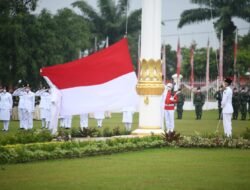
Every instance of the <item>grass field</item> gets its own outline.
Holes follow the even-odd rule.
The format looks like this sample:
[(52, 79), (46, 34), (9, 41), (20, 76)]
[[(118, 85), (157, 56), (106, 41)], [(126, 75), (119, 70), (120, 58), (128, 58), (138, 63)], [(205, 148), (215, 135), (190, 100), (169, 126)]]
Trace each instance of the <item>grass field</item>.
[[(202, 120), (195, 120), (195, 115), (194, 111), (184, 111), (183, 118), (182, 120), (175, 120), (175, 130), (181, 133), (181, 135), (194, 135), (198, 133), (204, 135), (214, 133), (217, 127), (219, 121), (217, 120), (218, 114), (216, 110), (210, 111), (204, 111), (203, 114)], [(105, 119), (103, 122), (103, 128), (108, 127), (113, 128), (118, 126), (124, 130), (122, 122), (122, 114), (118, 113), (113, 113), (111, 119)], [(250, 120), (244, 120), (246, 121), (238, 120), (233, 120), (232, 124), (233, 128), (233, 137), (237, 137), (245, 131), (247, 127), (250, 127)], [(8, 133), (16, 133), (19, 127), (19, 121), (11, 121), (10, 127), (10, 131)], [(79, 127), (79, 116), (75, 116), (72, 123), (72, 127), (77, 128)], [(133, 129), (136, 129), (138, 126), (138, 113), (134, 114)], [(94, 127), (97, 125), (95, 119), (89, 119), (89, 126)], [(41, 121), (34, 121), (34, 128), (41, 128)], [(221, 121), (218, 128), (220, 134), (223, 134), (223, 126)], [(7, 134), (4, 132), (0, 131), (0, 137)]]
[[(122, 189), (135, 190), (164, 190), (168, 189), (203, 190), (221, 189), (234, 190), (248, 190), (250, 186), (250, 150), (230, 149), (201, 149), (165, 148), (160, 149), (155, 149), (104, 156), (89, 157), (80, 159), (71, 159), (47, 161), (22, 164), (5, 165), (0, 171), (0, 189), (5, 190), (54, 189), (52, 190), (73, 189), (81, 189), (118, 190)], [(185, 111), (183, 120), (176, 120), (176, 130), (183, 135), (210, 134), (215, 131), (218, 123), (216, 111), (205, 111), (202, 120), (195, 120), (194, 111)], [(233, 121), (233, 133), (236, 138), (247, 129), (250, 125), (249, 120), (245, 121)], [(112, 114), (112, 118), (104, 120), (103, 127), (123, 127), (121, 122), (122, 118), (121, 114)], [(0, 138), (4, 135), (12, 134), (18, 132), (18, 122), (12, 120), (9, 133), (0, 132)], [(73, 123), (73, 127), (79, 127), (79, 117), (74, 117)], [(138, 124), (138, 114), (135, 114), (133, 128), (136, 128)], [(94, 127), (97, 122), (93, 119), (89, 119), (89, 126)], [(40, 121), (34, 121), (35, 128), (39, 128), (41, 124)], [(223, 134), (222, 123), (219, 126), (220, 134)]]
[(216, 189), (239, 190), (248, 190), (250, 186), (250, 150), (228, 149), (186, 149), (165, 148), (161, 149), (154, 149), (137, 152), (131, 152), (105, 156), (89, 157), (80, 159), (51, 161), (12, 165), (5, 166), (5, 170), (0, 170), (0, 190), (22, 190), (51, 189), (55, 190), (70, 189), (86, 189), (90, 190), (94, 189), (103, 190), (165, 190), (169, 189), (188, 190), (212, 190)]

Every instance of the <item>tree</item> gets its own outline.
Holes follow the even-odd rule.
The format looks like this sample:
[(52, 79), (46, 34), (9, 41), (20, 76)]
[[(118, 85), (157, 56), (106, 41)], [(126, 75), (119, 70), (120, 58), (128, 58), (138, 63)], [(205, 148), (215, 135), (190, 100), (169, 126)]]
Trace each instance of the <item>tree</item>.
[(244, 76), (246, 72), (250, 70), (250, 42), (250, 31), (248, 34), (244, 36), (239, 38), (239, 47), (237, 55), (237, 66), (236, 64), (237, 70), (239, 75)]
[(233, 17), (237, 17), (242, 19), (250, 23), (250, 0), (232, 0), (228, 1), (222, 0), (210, 0), (212, 1), (204, 0), (191, 0), (191, 4), (192, 3), (200, 5), (200, 7), (195, 9), (186, 10), (181, 14), (181, 18), (178, 25), (180, 28), (188, 24), (202, 22), (206, 20), (211, 20), (211, 11), (214, 18), (219, 18), (214, 22), (214, 26), (216, 30), (218, 39), (220, 37), (220, 33), (223, 29), (224, 39), (223, 41), (224, 45), (224, 70), (225, 74), (233, 75), (233, 46), (234, 32), (236, 27), (232, 20)]
[(37, 0), (1, 0), (0, 3), (0, 53), (1, 51), (0, 60), (0, 67), (1, 71), (5, 71), (0, 73), (0, 83), (11, 86), (19, 79), (28, 75), (27, 68), (32, 68), (33, 64), (28, 62), (29, 58), (26, 47), (31, 48), (33, 47), (28, 47), (26, 42), (27, 36), (27, 31), (30, 30), (30, 26), (35, 22), (34, 16), (30, 15), (30, 11), (34, 11), (36, 7)]
[(138, 36), (139, 36), (138, 32), (141, 26), (141, 10), (136, 10), (131, 12), (127, 17), (126, 13), (127, 13), (128, 0), (119, 0), (116, 5), (115, 0), (98, 0), (97, 2), (99, 10), (96, 10), (83, 0), (80, 0), (73, 3), (73, 7), (78, 7), (81, 11), (84, 18), (87, 22), (91, 31), (92, 35), (92, 41), (94, 45), (94, 38), (97, 38), (98, 43), (97, 46), (103, 43), (103, 41), (107, 36), (109, 39), (109, 44), (116, 42), (126, 35), (126, 22), (128, 23), (127, 28), (129, 43), (131, 48), (130, 50), (133, 60), (135, 67), (137, 62), (137, 48)]

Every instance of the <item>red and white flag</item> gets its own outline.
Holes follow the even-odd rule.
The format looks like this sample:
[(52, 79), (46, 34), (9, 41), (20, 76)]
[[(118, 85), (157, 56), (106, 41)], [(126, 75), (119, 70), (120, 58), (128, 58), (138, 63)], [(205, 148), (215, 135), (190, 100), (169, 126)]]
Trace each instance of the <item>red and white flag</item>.
[(181, 69), (181, 60), (182, 62), (181, 58), (182, 60), (181, 54), (180, 41), (178, 37), (177, 51), (177, 71), (176, 69), (177, 75), (177, 79), (179, 79), (179, 77)]
[(124, 107), (130, 106), (133, 107), (137, 107), (138, 101), (138, 96), (136, 92), (137, 77), (134, 71), (128, 48), (128, 43), (126, 37), (113, 45), (87, 57), (63, 64), (47, 67), (41, 69), (41, 75), (50, 81), (53, 85), (57, 87), (60, 92), (62, 97), (61, 102), (60, 115), (76, 115), (84, 113), (88, 113), (102, 111), (107, 111), (120, 110)]
[(219, 67), (219, 81), (222, 82), (223, 80), (223, 31), (221, 31), (220, 42), (220, 52)]
[(235, 86), (237, 78), (236, 75), (236, 71), (237, 73), (236, 69), (237, 57), (238, 43), (238, 31), (236, 30), (235, 38), (234, 45), (234, 81), (233, 81)]

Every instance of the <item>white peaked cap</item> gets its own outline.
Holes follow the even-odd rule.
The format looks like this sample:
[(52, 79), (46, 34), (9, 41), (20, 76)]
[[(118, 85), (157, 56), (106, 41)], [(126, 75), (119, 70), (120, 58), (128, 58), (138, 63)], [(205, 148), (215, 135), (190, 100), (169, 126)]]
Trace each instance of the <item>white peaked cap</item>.
[(167, 83), (167, 88), (171, 88), (171, 90), (173, 86), (172, 83)]

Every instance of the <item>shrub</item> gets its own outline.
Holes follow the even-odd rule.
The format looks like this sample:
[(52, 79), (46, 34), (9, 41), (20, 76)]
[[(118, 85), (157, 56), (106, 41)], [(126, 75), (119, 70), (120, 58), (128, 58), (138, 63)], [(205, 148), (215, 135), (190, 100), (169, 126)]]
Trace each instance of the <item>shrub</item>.
[(0, 145), (15, 144), (24, 144), (36, 142), (47, 142), (52, 140), (53, 138), (53, 137), (48, 129), (39, 130), (35, 130), (33, 129), (31, 130), (22, 130), (18, 131), (15, 135), (13, 134), (7, 134), (1, 137), (0, 141)]
[(242, 135), (243, 138), (246, 139), (250, 140), (250, 129), (248, 128), (245, 129), (247, 130), (243, 132)]
[(180, 133), (178, 133), (175, 131), (171, 132), (170, 130), (168, 133), (166, 129), (165, 129), (163, 134), (162, 135), (163, 140), (167, 143), (170, 143), (174, 141), (176, 142), (180, 142), (179, 141), (181, 138)]

